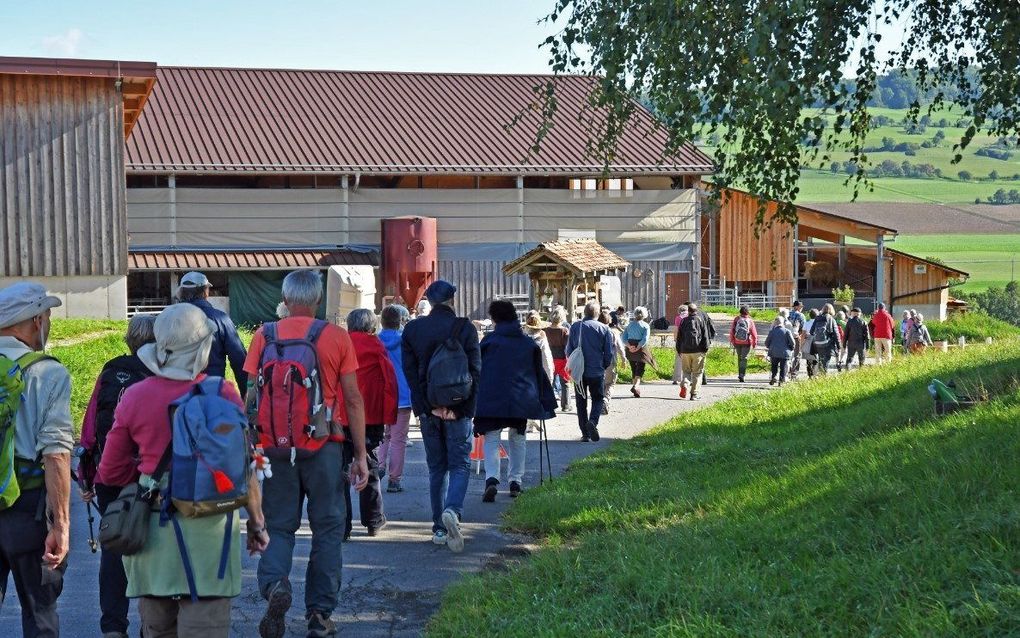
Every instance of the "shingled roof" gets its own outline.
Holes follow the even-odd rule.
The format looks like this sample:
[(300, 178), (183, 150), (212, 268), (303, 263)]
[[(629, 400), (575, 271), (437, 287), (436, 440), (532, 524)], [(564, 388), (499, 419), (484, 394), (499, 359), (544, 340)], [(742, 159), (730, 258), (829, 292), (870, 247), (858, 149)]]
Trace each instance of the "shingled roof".
[(542, 243), (520, 257), (506, 264), (503, 268), (503, 272), (508, 275), (525, 272), (529, 266), (550, 262), (572, 271), (579, 276), (593, 273), (626, 269), (630, 263), (596, 241), (588, 239), (577, 239)]
[[(159, 67), (156, 85), (127, 145), (127, 173), (299, 173), (387, 175), (402, 174), (551, 175), (602, 175), (603, 164), (585, 152), (591, 113), (588, 96), (598, 80), (583, 76), (557, 76), (557, 116), (540, 152), (528, 158), (540, 122), (534, 88), (546, 84), (554, 76), (371, 72), (222, 68)], [(704, 174), (712, 172), (712, 160), (693, 145), (685, 145), (674, 157), (664, 157), (667, 136), (647, 110), (640, 108), (632, 121), (634, 125), (623, 135), (609, 171), (612, 176)], [(508, 127), (521, 112), (526, 115), (516, 126)]]

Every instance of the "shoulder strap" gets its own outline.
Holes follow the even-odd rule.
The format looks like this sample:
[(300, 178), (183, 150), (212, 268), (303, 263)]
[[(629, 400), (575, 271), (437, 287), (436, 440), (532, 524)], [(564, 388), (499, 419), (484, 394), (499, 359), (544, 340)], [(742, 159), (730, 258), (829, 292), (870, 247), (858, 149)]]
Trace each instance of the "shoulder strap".
[(224, 381), (224, 377), (208, 377), (196, 386), (199, 392), (207, 396), (220, 396), (221, 394)]
[(465, 318), (455, 318), (455, 322), (454, 320), (451, 331), (451, 337), (456, 339), (463, 332), (463, 328), (466, 324), (468, 320)]
[(18, 358), (17, 361), (22, 371), (23, 372), (40, 361), (49, 360), (57, 361), (56, 358), (41, 351), (34, 351), (25, 354)]
[(276, 335), (277, 322), (265, 322), (262, 327), (262, 332), (265, 343), (274, 342), (278, 339)]
[(315, 318), (310, 326), (305, 338), (308, 341), (314, 344), (325, 329), (328, 324), (326, 321)]
[[(203, 391), (203, 385), (210, 379), (208, 379), (200, 384), (196, 384), (189, 389), (188, 393), (179, 398), (170, 404), (168, 411), (169, 423), (171, 435), (170, 440), (167, 446), (159, 460), (156, 467), (150, 476), (154, 487), (158, 487), (159, 483), (169, 467), (170, 462), (172, 458), (173, 446), (173, 421), (177, 410), (196, 392)], [(217, 384), (222, 382), (222, 378), (213, 378)]]

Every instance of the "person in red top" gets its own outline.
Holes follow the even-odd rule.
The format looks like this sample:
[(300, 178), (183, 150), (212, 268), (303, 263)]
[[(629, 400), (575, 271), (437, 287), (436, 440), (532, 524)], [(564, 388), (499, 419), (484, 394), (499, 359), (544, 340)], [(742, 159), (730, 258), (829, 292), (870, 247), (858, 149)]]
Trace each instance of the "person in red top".
[[(384, 345), (377, 335), (377, 321), (373, 311), (366, 309), (356, 309), (349, 314), (346, 321), (349, 334), (358, 361), (357, 376), (359, 388), (365, 405), (366, 447), (368, 453), (369, 475), (367, 487), (359, 493), (361, 522), (367, 529), (368, 536), (375, 536), (386, 524), (383, 508), (380, 468), (375, 451), (382, 441), (385, 431), (385, 424), (396, 422), (398, 405), (398, 390), (395, 370)], [(344, 493), (347, 500), (347, 517), (345, 540), (350, 537), (352, 529), (352, 513), (349, 488)]]
[(891, 315), (886, 309), (885, 303), (879, 303), (876, 311), (868, 325), (875, 343), (876, 357), (877, 364), (881, 365), (892, 360), (892, 342), (894, 334), (894, 321)]
[[(258, 627), (261, 638), (282, 638), (287, 629), (286, 614), (292, 602), (292, 591), (289, 579), (296, 533), (301, 524), (303, 503), (307, 498), (307, 513), (312, 533), (310, 559), (307, 564), (305, 582), (305, 615), (309, 636), (328, 636), (336, 633), (336, 626), (330, 617), (338, 603), (341, 580), (342, 554), (341, 548), (346, 517), (343, 436), (331, 435), (308, 446), (314, 453), (309, 456), (274, 462), (271, 475), (263, 483), (263, 508), (271, 541), (258, 565), (257, 575), (260, 592), (268, 601), (267, 610)], [(350, 337), (344, 329), (328, 323), (315, 341), (323, 399), (331, 423), (330, 432), (338, 431), (337, 422), (348, 428), (354, 448), (349, 483), (359, 491), (366, 487), (369, 475), (365, 442), (365, 412), (356, 374), (358, 363)], [(275, 324), (277, 339), (304, 339), (312, 325), (322, 294), (322, 277), (315, 271), (293, 271), (283, 280), (282, 293), (288, 316)], [(266, 341), (262, 327), (254, 335), (244, 367), (250, 378), (258, 378)]]
[(757, 345), (757, 332), (754, 320), (750, 316), (749, 307), (745, 305), (740, 308), (739, 314), (732, 322), (730, 333), (730, 342), (737, 352), (738, 360), (738, 382), (744, 382), (747, 365), (747, 358)]

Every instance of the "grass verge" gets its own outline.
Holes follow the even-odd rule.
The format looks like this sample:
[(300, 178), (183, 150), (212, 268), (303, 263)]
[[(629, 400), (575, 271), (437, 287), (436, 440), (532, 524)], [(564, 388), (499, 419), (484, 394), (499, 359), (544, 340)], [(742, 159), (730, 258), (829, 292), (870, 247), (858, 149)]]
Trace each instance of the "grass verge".
[(968, 342), (983, 342), (987, 336), (997, 340), (1020, 336), (1020, 328), (980, 312), (970, 312), (965, 314), (957, 314), (944, 321), (938, 321), (926, 322), (933, 340), (946, 340), (954, 343), (961, 336), (965, 337)]
[[(1012, 340), (991, 346), (909, 358), (887, 366), (797, 384), (771, 393), (749, 393), (675, 419), (646, 434), (574, 463), (564, 479), (528, 491), (508, 512), (507, 527), (545, 537), (546, 546), (511, 571), (470, 577), (451, 589), (427, 630), (431, 638), (471, 635), (481, 627), (499, 636), (1009, 635), (1020, 625), (1020, 518), (1016, 477), (1020, 475), (1020, 392), (1016, 389), (1020, 341)], [(1000, 397), (973, 410), (934, 420), (925, 385), (933, 377), (956, 380), (963, 386), (982, 385)]]
[[(727, 346), (714, 345), (709, 351), (706, 363), (706, 373), (709, 377), (732, 376), (737, 375), (737, 360), (735, 350)], [(678, 356), (674, 348), (665, 347), (652, 347), (651, 352), (657, 364), (657, 370), (646, 366), (644, 380), (664, 380), (668, 381), (672, 379), (675, 357)], [(766, 372), (770, 369), (768, 362), (752, 354), (748, 359), (748, 373)], [(619, 383), (629, 383), (633, 380), (629, 365), (625, 363), (617, 367)]]
[[(759, 321), (772, 321), (778, 314), (778, 309), (765, 309), (753, 308), (748, 310), (751, 317)], [(739, 313), (739, 308), (731, 306), (705, 306), (699, 308), (706, 313), (713, 313), (726, 314), (732, 317), (736, 317)]]

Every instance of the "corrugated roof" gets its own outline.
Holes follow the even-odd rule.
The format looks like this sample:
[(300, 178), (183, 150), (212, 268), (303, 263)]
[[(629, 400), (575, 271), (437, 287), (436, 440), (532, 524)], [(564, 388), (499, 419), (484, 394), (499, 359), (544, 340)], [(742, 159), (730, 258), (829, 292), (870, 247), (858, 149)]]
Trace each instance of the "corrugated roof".
[[(539, 123), (534, 88), (553, 76), (329, 71), (219, 68), (159, 67), (157, 84), (127, 147), (127, 171), (134, 173), (240, 172), (257, 173), (308, 172), (382, 174), (544, 174), (581, 175), (602, 173), (602, 164), (586, 154), (588, 96), (596, 80), (590, 77), (564, 76), (558, 77), (556, 122), (538, 155), (526, 160)], [(622, 140), (610, 171), (618, 175), (711, 173), (712, 161), (692, 144), (684, 147), (676, 158), (662, 159), (666, 136), (646, 110), (640, 109), (633, 127)], [(520, 111), (530, 107), (535, 111), (514, 128), (506, 128)]]
[(554, 262), (572, 269), (581, 274), (625, 269), (631, 264), (595, 240), (585, 239), (577, 239), (542, 243), (518, 258), (506, 264), (503, 269), (504, 274), (510, 275), (526, 271), (528, 266), (547, 257)]
[(330, 250), (313, 249), (307, 250), (258, 250), (181, 251), (133, 250), (129, 253), (128, 267), (130, 271), (160, 270), (192, 270), (213, 271), (236, 270), (244, 271), (263, 270), (287, 270), (309, 268), (325, 268), (335, 265), (380, 265), (378, 252), (340, 249)]

